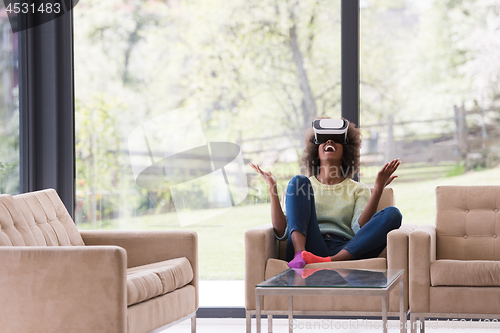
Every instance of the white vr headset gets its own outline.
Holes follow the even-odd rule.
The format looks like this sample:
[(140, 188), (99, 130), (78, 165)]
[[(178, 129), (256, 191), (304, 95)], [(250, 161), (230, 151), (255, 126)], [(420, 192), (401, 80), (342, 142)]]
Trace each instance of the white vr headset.
[(344, 119), (315, 119), (312, 124), (315, 136), (314, 144), (321, 144), (326, 142), (330, 139), (336, 143), (343, 144), (347, 144), (348, 140), (347, 133), (349, 125), (348, 121)]

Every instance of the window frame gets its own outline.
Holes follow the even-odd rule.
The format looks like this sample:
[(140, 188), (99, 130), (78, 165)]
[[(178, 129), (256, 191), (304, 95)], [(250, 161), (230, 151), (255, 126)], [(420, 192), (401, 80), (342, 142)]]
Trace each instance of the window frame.
[(73, 14), (71, 9), (65, 14), (41, 25), (26, 29), (28, 23), (23, 16), (19, 16), (21, 29), (18, 33), (19, 42), (20, 110), (20, 193), (52, 188), (57, 191), (71, 216), (74, 211), (75, 174), (74, 157), (74, 82), (73, 67)]

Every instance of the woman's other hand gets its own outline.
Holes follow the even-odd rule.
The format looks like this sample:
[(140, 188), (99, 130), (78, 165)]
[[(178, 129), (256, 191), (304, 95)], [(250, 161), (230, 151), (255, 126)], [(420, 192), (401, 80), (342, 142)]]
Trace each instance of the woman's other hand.
[(268, 171), (264, 171), (259, 167), (261, 166), (251, 163), (249, 163), (249, 167), (250, 166), (257, 172), (261, 174), (271, 190), (277, 184), (276, 179), (272, 174), (272, 173)]
[(393, 175), (393, 174), (402, 162), (398, 159), (395, 159), (390, 162), (386, 163), (378, 173), (375, 182), (372, 194), (370, 198), (366, 207), (358, 220), (360, 227), (363, 227), (372, 217), (377, 211), (378, 205), (383, 192), (384, 188), (392, 182), (392, 181), (399, 176)]
[(271, 216), (273, 227), (277, 236), (282, 238), (285, 232), (287, 223), (286, 218), (281, 208), (279, 200), (279, 196), (277, 192), (277, 183), (276, 179), (271, 172), (267, 171), (263, 171), (258, 165), (251, 163), (248, 164), (257, 172), (260, 173), (268, 185), (270, 190), (271, 212)]
[(401, 163), (400, 159), (395, 159), (390, 162), (386, 163), (378, 173), (374, 185), (375, 189), (382, 190), (388, 185), (396, 178), (398, 177), (397, 175), (393, 175), (393, 174), (397, 169)]

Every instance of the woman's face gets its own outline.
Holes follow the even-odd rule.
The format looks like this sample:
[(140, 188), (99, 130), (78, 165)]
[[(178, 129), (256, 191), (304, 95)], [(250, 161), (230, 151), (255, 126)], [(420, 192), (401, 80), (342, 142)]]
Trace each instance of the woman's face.
[(328, 140), (327, 142), (319, 145), (318, 148), (318, 153), (320, 161), (328, 161), (333, 162), (342, 161), (343, 151), (343, 145), (336, 143), (332, 140)]

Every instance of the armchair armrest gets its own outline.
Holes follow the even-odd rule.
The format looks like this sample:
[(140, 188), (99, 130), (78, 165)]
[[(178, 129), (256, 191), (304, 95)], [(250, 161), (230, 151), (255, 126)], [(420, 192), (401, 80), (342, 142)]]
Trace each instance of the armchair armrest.
[(54, 247), (10, 247), (0, 247), (0, 315), (0, 326), (4, 332), (78, 332), (127, 333), (126, 281), (126, 252), (122, 249), (114, 246), (89, 248), (82, 246)]
[(247, 310), (251, 310), (255, 309), (255, 285), (263, 281), (264, 281), (266, 264), (268, 259), (273, 258), (277, 258), (276, 240), (274, 230), (271, 224), (268, 224), (260, 226), (247, 230), (244, 235), (245, 245), (245, 306)]
[(410, 285), (410, 309), (414, 312), (429, 312), (429, 300), (430, 278), (430, 262), (436, 260), (436, 229), (435, 225), (420, 225), (410, 234), (409, 253), (409, 263)]
[[(387, 269), (404, 269), (405, 301), (405, 309), (408, 309), (409, 297), (408, 286), (409, 276), (408, 253), (409, 234), (417, 227), (415, 225), (407, 224), (409, 225), (403, 224), (399, 229), (395, 229), (388, 233), (387, 240)], [(388, 302), (395, 303), (391, 307), (397, 308), (399, 305), (399, 301), (398, 297), (390, 297)]]
[(113, 245), (121, 247), (125, 249), (127, 253), (127, 267), (130, 268), (181, 257), (185, 257), (190, 261), (193, 271), (193, 279), (190, 284), (194, 286), (196, 291), (196, 310), (198, 307), (199, 294), (198, 279), (198, 238), (197, 233), (193, 231), (175, 230), (167, 231), (79, 231), (86, 245)]

